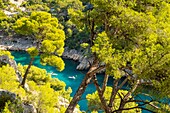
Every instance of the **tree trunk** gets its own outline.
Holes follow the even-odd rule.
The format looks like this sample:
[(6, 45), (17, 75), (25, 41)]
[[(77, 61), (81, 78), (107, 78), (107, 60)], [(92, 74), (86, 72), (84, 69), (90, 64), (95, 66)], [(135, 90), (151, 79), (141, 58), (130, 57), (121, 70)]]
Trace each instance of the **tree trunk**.
[(106, 66), (102, 66), (98, 67), (98, 61), (95, 59), (91, 67), (85, 76), (77, 91), (76, 92), (76, 93), (70, 103), (68, 107), (65, 112), (66, 113), (73, 113), (74, 109), (81, 97), (85, 90), (87, 86), (90, 82), (94, 74), (96, 74), (96, 72), (97, 72), (105, 67)]
[(24, 75), (24, 77), (20, 85), (20, 86), (24, 88), (25, 86), (26, 79), (30, 68), (31, 68), (32, 64), (34, 60), (34, 58), (31, 58), (30, 62), (28, 66)]
[(107, 107), (107, 102), (106, 102), (101, 89), (98, 83), (96, 75), (95, 74), (93, 80), (95, 87), (96, 85), (97, 92), (98, 90), (98, 95), (100, 99), (102, 107), (105, 111), (107, 113), (111, 113), (111, 109), (109, 109), (108, 105)]

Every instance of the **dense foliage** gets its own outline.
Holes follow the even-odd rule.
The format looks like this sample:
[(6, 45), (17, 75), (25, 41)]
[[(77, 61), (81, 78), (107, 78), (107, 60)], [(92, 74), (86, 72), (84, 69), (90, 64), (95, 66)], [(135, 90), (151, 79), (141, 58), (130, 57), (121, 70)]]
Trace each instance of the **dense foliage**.
[[(64, 68), (64, 63), (61, 57), (64, 50), (64, 41), (66, 46), (76, 49), (84, 50), (85, 54), (94, 58), (94, 62), (90, 64), (91, 68), (90, 68), (72, 100), (66, 112), (67, 113), (73, 112), (74, 108), (80, 99), (88, 84), (92, 81), (96, 87), (96, 92), (87, 96), (89, 111), (96, 112), (99, 110), (105, 111), (106, 113), (115, 112), (119, 113), (124, 112), (139, 112), (143, 109), (153, 112), (170, 112), (170, 107), (167, 101), (170, 97), (170, 87), (169, 83), (170, 79), (170, 4), (169, 0), (34, 0), (24, 1), (20, 7), (18, 7), (6, 0), (0, 0), (0, 31), (6, 36), (27, 36), (34, 40), (35, 46), (28, 49), (27, 50), (31, 57), (30, 63), (26, 66), (19, 65), (19, 70), (22, 74), (24, 78), (22, 84), (24, 86), (26, 79), (29, 86), (30, 86), (31, 92), (27, 92), (22, 88), (17, 88), (20, 83), (16, 81), (15, 72), (9, 65), (1, 64), (0, 72), (1, 74), (1, 83), (0, 88), (5, 89), (18, 94), (21, 99), (36, 106), (38, 112), (59, 112), (55, 110), (58, 101), (59, 101), (57, 97), (61, 96), (70, 100), (69, 94), (71, 93), (71, 89), (65, 90), (65, 84), (57, 79), (51, 79), (50, 75), (45, 71), (34, 66), (31, 67), (33, 61), (36, 56), (40, 54), (41, 63), (45, 65), (48, 64), (54, 66), (61, 72)], [(103, 84), (99, 86), (96, 73), (102, 69), (106, 69)], [(106, 87), (109, 75), (114, 78), (113, 86), (109, 87)], [(13, 105), (9, 102), (3, 105), (5, 112), (10, 112), (10, 106)], [(151, 99), (146, 100), (136, 99), (140, 95), (144, 95)], [(128, 90), (121, 90), (125, 83), (129, 84)], [(8, 52), (0, 51), (0, 56), (4, 54), (8, 55), (12, 58)], [(64, 112), (67, 109), (63, 107), (59, 107), (60, 111)], [(9, 16), (6, 12), (6, 10), (12, 13)], [(12, 75), (9, 77), (5, 75)], [(121, 80), (123, 76), (125, 79)], [(9, 84), (15, 84), (12, 86)], [(25, 8), (25, 10), (20, 9)]]
[[(48, 113), (46, 112), (54, 113), (59, 112), (64, 109), (62, 107), (62, 106), (58, 104), (60, 98), (64, 98), (70, 100), (70, 93), (72, 92), (70, 88), (69, 87), (66, 91), (66, 84), (56, 78), (57, 79), (52, 79), (50, 74), (46, 72), (46, 70), (36, 67), (32, 66), (28, 75), (28, 82), (27, 82), (29, 86), (29, 92), (26, 92), (22, 87), (18, 87), (20, 83), (19, 82), (17, 79), (17, 77), (14, 68), (13, 68), (7, 64), (8, 65), (2, 65), (0, 68), (0, 89), (4, 89), (14, 93), (18, 95), (19, 100), (14, 101), (13, 99), (11, 102), (7, 99), (1, 97), (0, 100), (0, 108), (2, 111), (4, 107), (4, 112), (7, 113), (7, 111), (10, 113), (14, 112), (15, 113), (21, 112), (23, 111), (22, 104), (30, 104), (34, 105), (38, 113)], [(26, 71), (26, 66), (23, 66), (19, 64), (18, 67), (19, 70), (21, 74), (24, 74), (25, 69)], [(1, 51), (1, 55), (5, 55), (6, 54), (10, 56), (10, 52), (6, 51)], [(21, 108), (16, 107), (18, 106), (21, 106)], [(69, 103), (64, 103), (67, 104)]]
[[(170, 5), (168, 1), (157, 0), (153, 2), (151, 1), (139, 0), (141, 1), (125, 0), (122, 1), (114, 0), (107, 1), (103, 0), (98, 1), (96, 0), (88, 0), (87, 4), (88, 8), (85, 12), (85, 10), (69, 9), (70, 16), (72, 21), (76, 24), (76, 26), (81, 28), (86, 25), (90, 34), (90, 42), (92, 52), (96, 62), (92, 65), (93, 71), (90, 70), (87, 74), (70, 104), (69, 108), (67, 109), (67, 113), (71, 112), (73, 107), (78, 100), (79, 99), (75, 98), (81, 96), (90, 80), (93, 80), (99, 95), (102, 107), (106, 113), (115, 112), (120, 113), (129, 109), (133, 109), (133, 107), (125, 108), (125, 105), (131, 101), (135, 102), (140, 101), (144, 103), (143, 105), (149, 105), (156, 110), (151, 111), (155, 112), (158, 110), (163, 110), (162, 112), (166, 112), (159, 105), (164, 104), (168, 107), (168, 103), (161, 103), (159, 99), (169, 98), (169, 87), (168, 83), (170, 76), (169, 70), (170, 60), (169, 62), (170, 37), (169, 33), (170, 31), (169, 27), (170, 23)], [(112, 94), (109, 99), (111, 100), (107, 103), (106, 99), (103, 95), (106, 86), (100, 87), (95, 76), (95, 71), (100, 70), (103, 66), (99, 65), (103, 63), (105, 64), (106, 73), (106, 81), (107, 79), (108, 75), (113, 77), (115, 79), (114, 84), (112, 87)], [(118, 110), (112, 109), (115, 108), (114, 100), (116, 99), (116, 95), (120, 93), (118, 92), (127, 81), (130, 85), (130, 88), (127, 94), (123, 97), (120, 96), (121, 100)], [(147, 101), (139, 100), (134, 100), (129, 96), (133, 93), (133, 97), (138, 94), (145, 94), (144, 92), (141, 92), (142, 88), (146, 88), (147, 86), (153, 89), (147, 94), (147, 95), (153, 99)], [(122, 76), (126, 76), (126, 79), (122, 83), (118, 84)], [(156, 90), (159, 96), (155, 95), (155, 98), (152, 97)], [(140, 104), (135, 107), (141, 108), (143, 106)], [(94, 68), (97, 64), (99, 68)], [(107, 81), (102, 82), (106, 85)], [(151, 110), (146, 108), (149, 112)]]
[(17, 20), (14, 26), (13, 27), (16, 33), (28, 36), (35, 38), (36, 43), (36, 47), (32, 47), (27, 49), (27, 52), (30, 54), (31, 58), (29, 65), (24, 75), (24, 78), (21, 84), (21, 85), (23, 88), (27, 77), (27, 75), (34, 59), (36, 56), (40, 55), (41, 63), (44, 65), (48, 64), (52, 66), (54, 66), (60, 71), (62, 71), (64, 68), (64, 63), (60, 56), (61, 56), (64, 51), (64, 43), (65, 35), (63, 30), (59, 27), (57, 18), (52, 17), (49, 13), (41, 11), (37, 11), (39, 12), (32, 12), (30, 16), (28, 17), (23, 17)]
[[(98, 92), (97, 91), (92, 94), (88, 94), (86, 97), (86, 98), (88, 101), (88, 107), (90, 111), (103, 111), (102, 107), (98, 94), (97, 94)], [(111, 87), (106, 87), (106, 89), (104, 93), (104, 97), (106, 98), (108, 105), (109, 103), (109, 99), (111, 95), (112, 89)], [(118, 94), (117, 94), (115, 98), (116, 98), (114, 101), (115, 105), (113, 109), (116, 110), (119, 108), (119, 105), (121, 101), (121, 99)], [(138, 108), (134, 109), (136, 108), (126, 111), (123, 111), (123, 113), (140, 113), (141, 111), (142, 110)], [(138, 105), (134, 102), (126, 104), (125, 108), (134, 107)], [(128, 93), (126, 90), (121, 90), (118, 92), (122, 97)]]

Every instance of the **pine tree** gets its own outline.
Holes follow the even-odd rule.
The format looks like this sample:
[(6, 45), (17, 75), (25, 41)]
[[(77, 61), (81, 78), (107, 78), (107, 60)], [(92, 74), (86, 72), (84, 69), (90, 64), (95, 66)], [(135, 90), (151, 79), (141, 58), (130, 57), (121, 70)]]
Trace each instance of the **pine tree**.
[(41, 63), (45, 65), (48, 64), (54, 66), (60, 71), (62, 71), (64, 68), (64, 63), (60, 56), (61, 56), (64, 50), (64, 45), (65, 35), (63, 30), (59, 28), (59, 26), (57, 18), (52, 17), (50, 13), (44, 12), (38, 11), (40, 12), (32, 12), (30, 16), (26, 17), (21, 17), (23, 18), (18, 19), (13, 27), (16, 32), (16, 33), (33, 37), (36, 42), (36, 47), (32, 47), (27, 49), (27, 52), (30, 54), (31, 58), (30, 62), (26, 71), (24, 75), (23, 81), (22, 81), (21, 85), (23, 88), (30, 68), (36, 56), (40, 55)]
[[(161, 102), (155, 99), (149, 101), (137, 100), (133, 100), (129, 95), (136, 94), (141, 94), (142, 92), (143, 86), (152, 87), (154, 90), (157, 89), (160, 96), (163, 97), (169, 97), (169, 85), (167, 84), (170, 78), (169, 67), (170, 63), (169, 58), (170, 31), (169, 27), (170, 23), (170, 6), (169, 2), (159, 0), (151, 1), (146, 1), (142, 0), (138, 1), (129, 0), (125, 1), (105, 0), (96, 1), (92, 0), (87, 0), (92, 7), (86, 12), (80, 11), (72, 11), (73, 22), (77, 17), (78, 19), (78, 14), (83, 15), (78, 20), (77, 25), (87, 25), (91, 34), (90, 36), (91, 44), (91, 49), (96, 58), (89, 72), (87, 73), (69, 106), (66, 111), (66, 113), (72, 113), (75, 106), (81, 97), (87, 86), (90, 82), (90, 80), (93, 80), (97, 90), (102, 105), (102, 109), (107, 113), (114, 112), (121, 113), (125, 110), (133, 109), (133, 107), (125, 108), (125, 105), (129, 102), (143, 102), (143, 105), (147, 105), (151, 106), (156, 109), (161, 109), (151, 101)], [(120, 104), (117, 110), (113, 110), (115, 97), (119, 92), (119, 91), (127, 81), (131, 84), (127, 94), (122, 97), (120, 96), (121, 100)], [(112, 88), (112, 94), (108, 104), (103, 96), (107, 81), (108, 75), (113, 77), (115, 79)], [(105, 63), (106, 75), (103, 84), (104, 87), (100, 87), (97, 81), (96, 72), (104, 67), (98, 64)], [(118, 84), (122, 76), (127, 76), (122, 82)], [(141, 106), (137, 106), (134, 108), (141, 108)], [(153, 95), (149, 94), (150, 98)], [(151, 110), (146, 108), (149, 112)], [(151, 90), (149, 93), (153, 92)], [(88, 22), (89, 24), (85, 23)], [(100, 28), (101, 30), (97, 29)]]

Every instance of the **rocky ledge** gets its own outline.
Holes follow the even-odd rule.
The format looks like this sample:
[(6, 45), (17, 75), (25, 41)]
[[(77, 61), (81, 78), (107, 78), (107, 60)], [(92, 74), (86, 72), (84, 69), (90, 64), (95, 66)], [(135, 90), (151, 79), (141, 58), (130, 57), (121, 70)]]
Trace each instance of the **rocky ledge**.
[(79, 63), (79, 65), (75, 68), (78, 70), (85, 70), (89, 68), (90, 66), (91, 63), (92, 65), (94, 58), (93, 57), (89, 58), (86, 57), (88, 56), (84, 56), (83, 53), (74, 49), (70, 49), (67, 47), (65, 47), (65, 50), (62, 56), (63, 56), (63, 58), (69, 59), (73, 59), (74, 61), (78, 61)]
[[(28, 48), (34, 46), (35, 46), (36, 42), (28, 37), (22, 38), (4, 37), (6, 38), (1, 38), (0, 41), (0, 49), (3, 50), (18, 51), (24, 51)], [(89, 68), (92, 63), (94, 58), (87, 58), (87, 56), (84, 56), (83, 53), (74, 49), (70, 49), (67, 47), (65, 47), (65, 50), (62, 56), (64, 57), (62, 58), (70, 59), (80, 62), (80, 63), (77, 67), (76, 69), (81, 70), (85, 70)]]
[[(17, 101), (15, 100), (19, 100), (20, 99), (16, 97), (18, 96), (14, 93), (7, 90), (1, 89), (0, 90), (0, 100), (2, 103), (1, 102), (2, 106), (4, 104), (5, 106), (5, 103), (2, 102), (6, 102), (10, 100), (12, 102)], [(21, 107), (23, 108), (23, 113), (37, 113), (36, 109), (35, 108), (32, 104), (27, 104), (21, 103)]]
[[(2, 56), (0, 56), (0, 63), (7, 64), (8, 64), (12, 67), (13, 67), (16, 73), (16, 77), (19, 83), (23, 82), (22, 81), (22, 76), (20, 72), (19, 73), (17, 65), (15, 61), (15, 60), (9, 58), (8, 56), (4, 55)], [(29, 91), (29, 87), (27, 83), (26, 83), (24, 87), (25, 90), (28, 91)]]
[(0, 49), (3, 50), (9, 50), (16, 51), (25, 50), (30, 47), (35, 46), (35, 41), (28, 37), (22, 38), (20, 38), (16, 37), (18, 38), (10, 37), (2, 37), (4, 38), (0, 38)]

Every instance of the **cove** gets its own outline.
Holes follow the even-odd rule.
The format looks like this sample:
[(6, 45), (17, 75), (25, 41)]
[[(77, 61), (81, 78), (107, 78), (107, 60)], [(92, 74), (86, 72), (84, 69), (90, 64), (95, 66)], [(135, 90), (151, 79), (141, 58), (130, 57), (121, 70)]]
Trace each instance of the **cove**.
[[(49, 66), (48, 65), (44, 66), (40, 64), (40, 58), (38, 57), (37, 56), (32, 64), (40, 68), (45, 69), (48, 73), (52, 73), (52, 77), (54, 78), (58, 78), (60, 80), (64, 81), (66, 84), (66, 88), (71, 87), (72, 91), (71, 96), (73, 97), (79, 86), (85, 75), (86, 71), (80, 71), (76, 70), (76, 67), (78, 64), (79, 63), (72, 60), (63, 59), (65, 63), (65, 69), (61, 72), (57, 71), (55, 67)], [(25, 52), (19, 51), (21, 52), (16, 51), (15, 52), (11, 52), (12, 54), (15, 58), (15, 60), (17, 63), (21, 63), (23, 65), (28, 65), (30, 59), (29, 55)], [(90, 94), (94, 92), (96, 89), (94, 85), (90, 83), (86, 89), (85, 93), (83, 94), (82, 98), (79, 102), (80, 108), (80, 110), (82, 110), (86, 111), (87, 109), (87, 104), (86, 95), (90, 93)], [(104, 75), (100, 74), (97, 76), (99, 84), (101, 84), (103, 81), (103, 76)], [(108, 84), (106, 85), (111, 86), (113, 81), (112, 77), (109, 77)], [(144, 100), (148, 100), (150, 99), (144, 96), (139, 96)], [(124, 89), (128, 89), (128, 85), (127, 84), (122, 88)], [(145, 110), (142, 110), (142, 113), (151, 113)], [(138, 96), (137, 98), (139, 98)]]
[[(38, 57), (36, 57), (33, 63), (33, 65), (46, 70), (48, 73), (52, 73), (52, 78), (58, 78), (60, 80), (64, 81), (66, 84), (66, 88), (71, 87), (72, 91), (71, 96), (73, 97), (80, 84), (83, 79), (85, 75), (86, 71), (80, 71), (76, 70), (76, 66), (78, 65), (78, 62), (72, 61), (74, 60), (63, 59), (65, 63), (65, 69), (61, 72), (57, 71), (55, 67), (49, 66), (48, 65), (44, 66), (40, 64), (40, 58)], [(23, 65), (28, 65), (30, 59), (29, 55), (25, 52), (21, 52), (15, 51), (16, 52), (11, 52), (14, 57), (15, 57), (15, 61), (18, 63), (21, 63)], [(86, 95), (90, 93), (93, 93), (96, 89), (94, 85), (90, 83), (86, 89), (85, 93), (83, 95), (81, 100), (79, 101), (80, 109), (86, 111), (87, 109), (87, 104)], [(101, 74), (97, 76), (99, 83), (102, 83), (103, 79), (103, 74), (102, 76)], [(109, 81), (112, 81), (112, 79), (110, 76)], [(112, 82), (107, 82), (110, 83)]]

